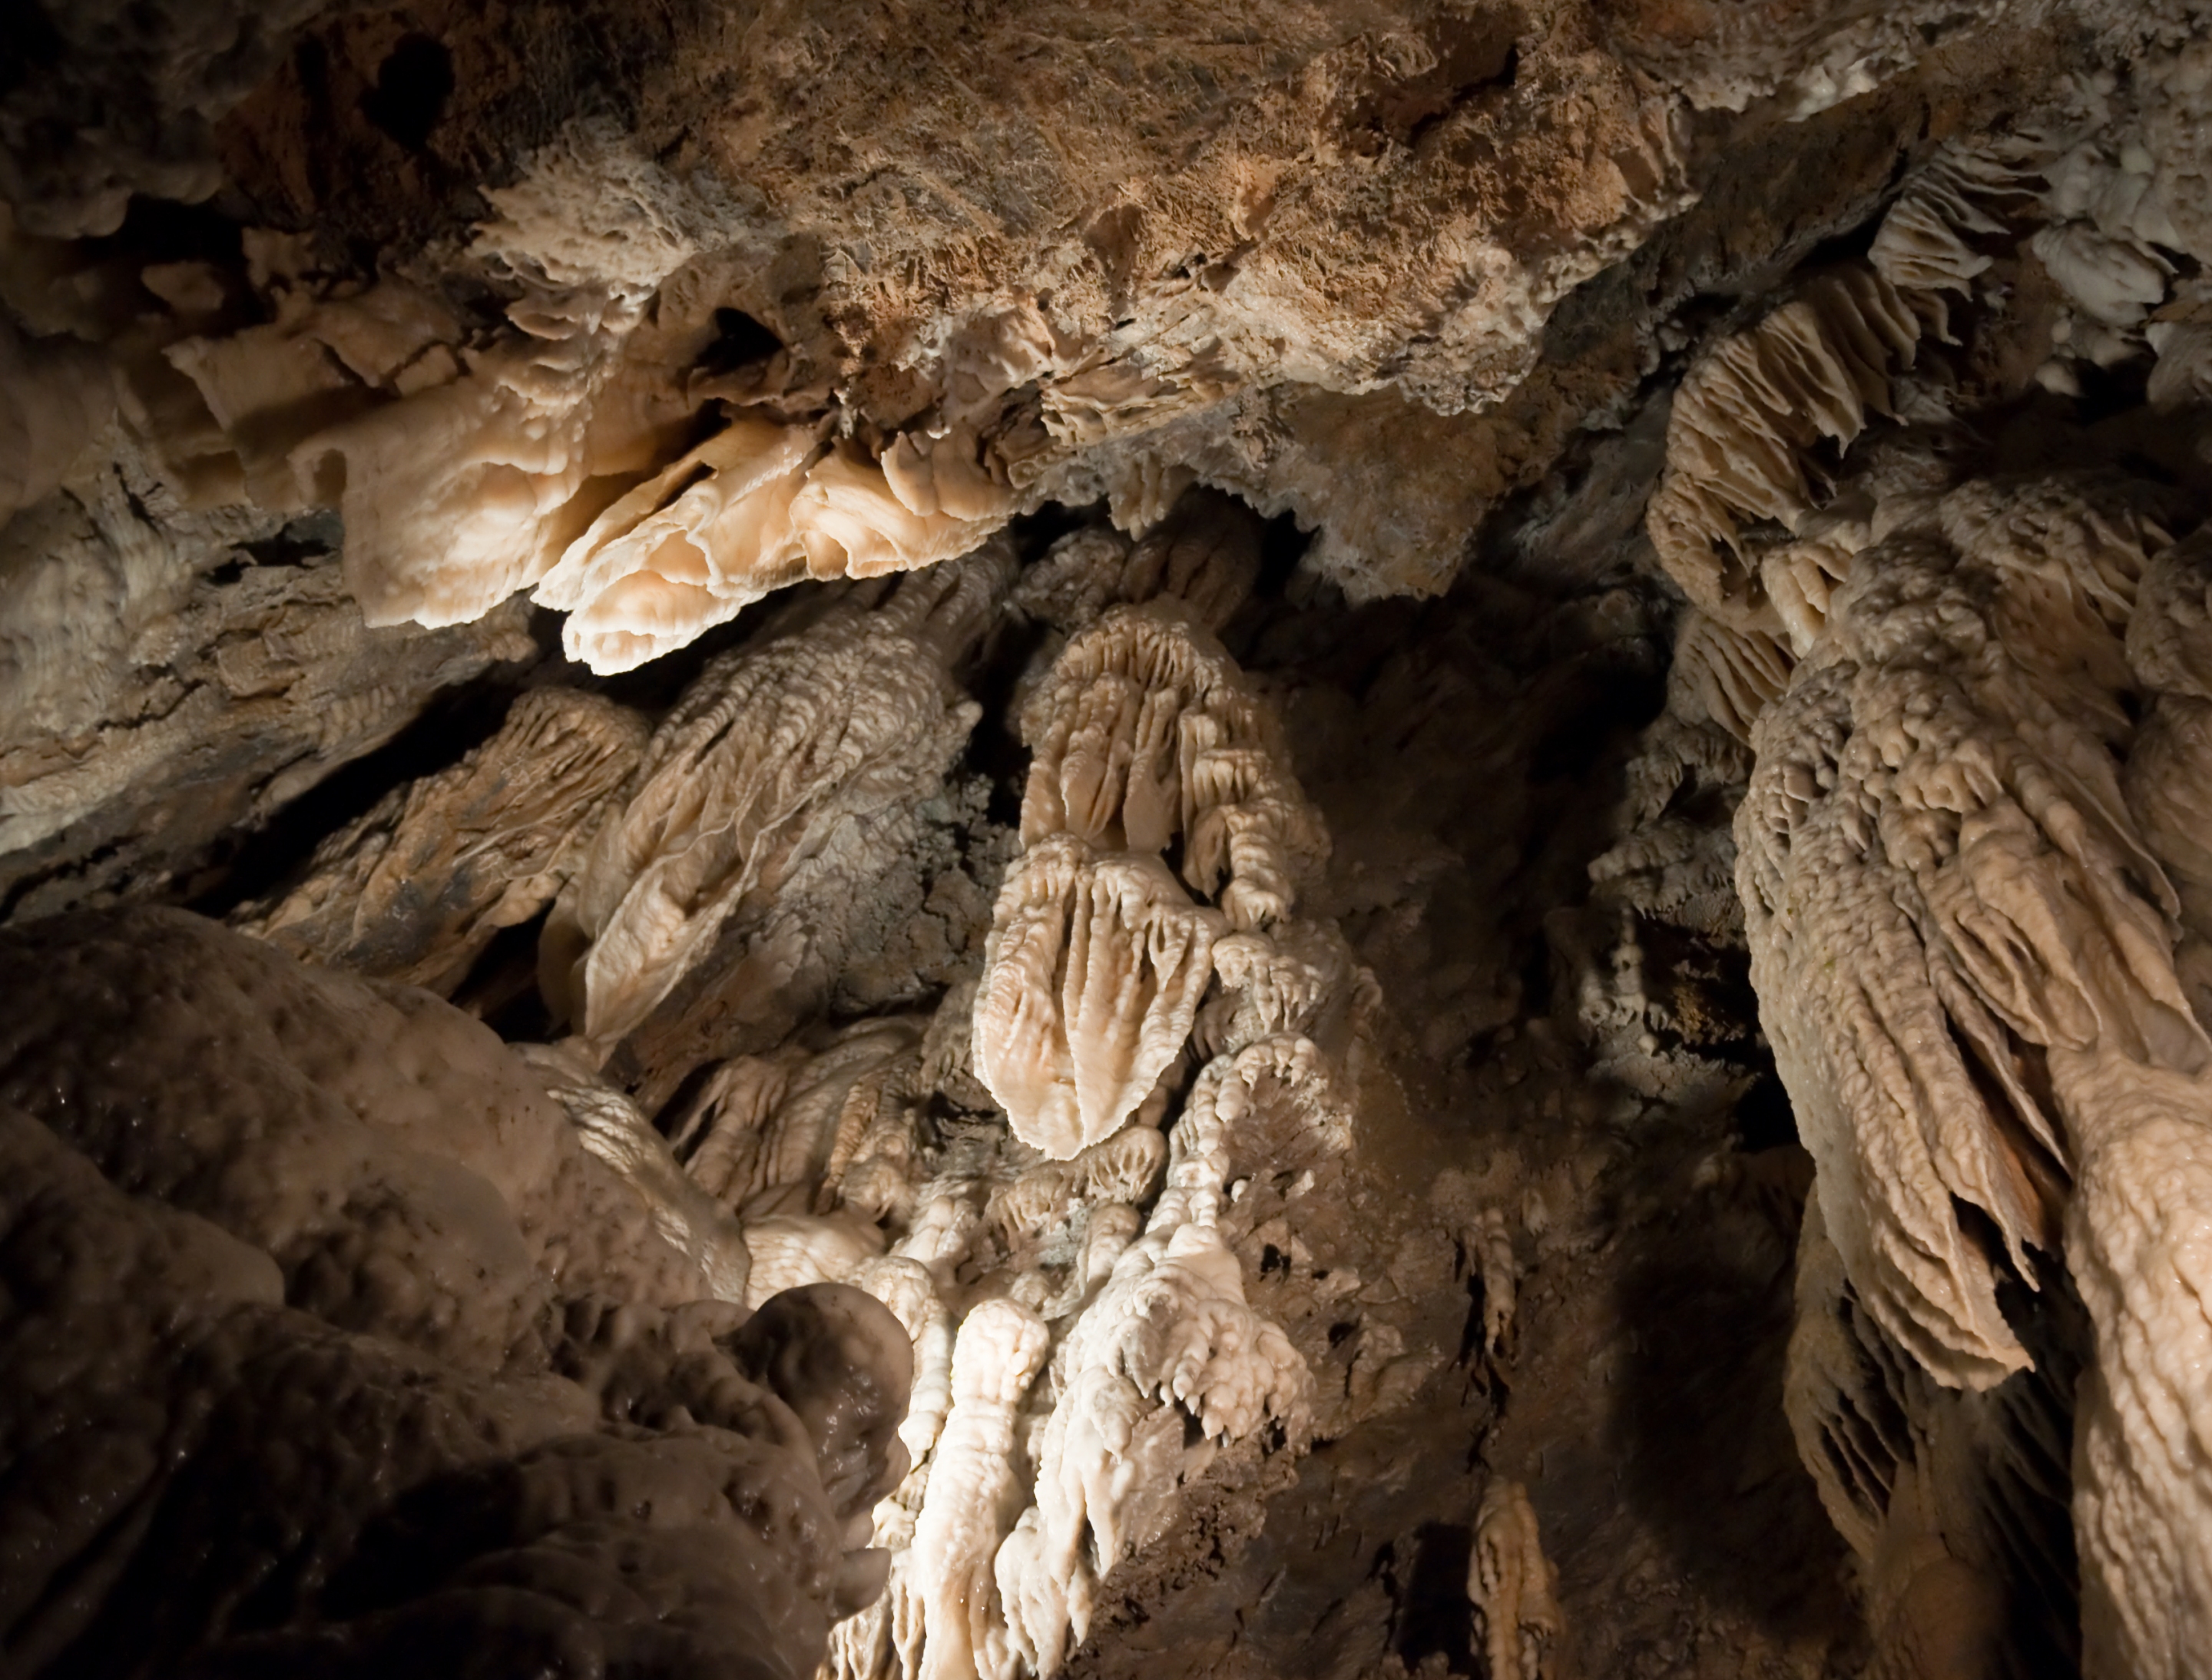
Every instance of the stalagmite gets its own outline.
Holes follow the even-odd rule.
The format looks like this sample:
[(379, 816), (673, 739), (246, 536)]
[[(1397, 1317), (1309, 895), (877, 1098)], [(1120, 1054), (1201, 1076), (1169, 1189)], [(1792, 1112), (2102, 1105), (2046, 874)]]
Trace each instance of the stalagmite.
[[(887, 1608), (841, 1643), (835, 1664), (841, 1680), (872, 1680), (890, 1671), (1052, 1675), (1089, 1628), (1099, 1587), (1176, 1521), (1180, 1496), (1224, 1452), (1273, 1425), (1292, 1451), (1304, 1443), (1311, 1375), (1284, 1330), (1247, 1303), (1244, 1281), (1263, 1246), (1251, 1234), (1342, 1163), (1352, 1127), (1308, 1030), (1343, 1036), (1373, 987), (1331, 927), (1278, 919), (1263, 930), (1225, 936), (1221, 914), (1194, 904), (1160, 857), (1139, 851), (1098, 855), (1079, 832), (1049, 827), (1031, 834), (999, 896), (980, 982), (946, 997), (939, 1020), (974, 1016), (969, 1057), (931, 1026), (902, 1088), (954, 1096), (966, 1089), (1004, 1106), (1009, 1135), (958, 1131), (931, 1145), (917, 1108), (878, 1105), (842, 1184), (898, 1234), (892, 1252), (950, 1304), (969, 1301), (956, 1352), (957, 1403), (934, 1452), (875, 1519), (878, 1541), (896, 1548)], [(981, 1496), (965, 1440), (985, 1417), (969, 1390), (987, 1358), (1012, 1362), (1000, 1405), (1011, 1406), (1048, 1348), (1053, 1378), (1022, 1446), (992, 1446), (1018, 1467), (993, 1469)], [(1167, 637), (1158, 711), (1173, 716), (1179, 647), (1206, 656), (1192, 701), (1223, 710), (1255, 746), (1274, 746), (1271, 723), (1243, 698), (1226, 656), (1206, 652), (1178, 608), (1137, 620)], [(730, 1094), (749, 1130), (793, 1111), (800, 1072), (755, 1063), (732, 1071)], [(1200, 1034), (1212, 1055), (1167, 1138), (1157, 1129), (1188, 1052), (1217, 947), (1231, 951), (1218, 1005)], [(1066, 695), (1100, 686), (1091, 653), (1064, 652), (1049, 680)], [(1280, 767), (1261, 765), (1285, 806), (1303, 799)], [(1127, 637), (1110, 613), (1078, 636)], [(1035, 1355), (992, 1349), (1036, 1336)], [(1110, 813), (1098, 826), (1126, 838)]]
[(898, 1431), (913, 1467), (921, 1467), (933, 1452), (952, 1403), (953, 1325), (923, 1266), (902, 1257), (885, 1256), (866, 1262), (851, 1275), (850, 1283), (884, 1303), (907, 1330), (915, 1360), (906, 1409)]
[(1557, 1598), (1557, 1569), (1544, 1555), (1535, 1515), (1523, 1485), (1494, 1477), (1486, 1487), (1475, 1516), (1474, 1546), (1466, 1589), (1477, 1614), (1489, 1674), (1519, 1680), (1546, 1680), (1553, 1671), (1552, 1648), (1563, 1630)]
[[(1232, 1172), (1249, 1161), (1289, 1173), (1303, 1164), (1297, 1149), (1272, 1150), (1259, 1126), (1265, 1111), (1238, 1077), (1258, 1079), (1251, 1055), (1212, 1064), (1172, 1133), (1167, 1184), (1138, 1239), (1120, 1249), (1103, 1282), (1054, 1354), (1058, 1400), (1040, 1438), (1036, 1501), (998, 1553), (995, 1580), (1015, 1646), (1036, 1674), (1050, 1675), (1087, 1634), (1099, 1586), (1127, 1558), (1157, 1539), (1174, 1514), (1173, 1490), (1201, 1474), (1220, 1446), (1248, 1438), (1271, 1419), (1295, 1438), (1306, 1424), (1310, 1373), (1280, 1329), (1247, 1306), (1239, 1258), (1217, 1226)], [(1349, 1140), (1324, 1134), (1316, 1154), (1340, 1151)], [(1184, 1415), (1196, 1421), (1202, 1439), (1187, 1440)]]
[(991, 1561), (1025, 1501), (1025, 1469), (1015, 1430), (1015, 1409), (1043, 1362), (1050, 1338), (1042, 1321), (1010, 1301), (988, 1301), (976, 1307), (962, 1324), (952, 1356), (952, 1404), (933, 1458), (927, 1496), (913, 1537), (916, 1565), (914, 1586), (927, 1628), (917, 1672), (922, 1680), (1011, 1680), (1015, 1671), (996, 1603)]
[(1111, 1135), (1142, 1102), (1188, 1038), (1211, 973), (1211, 953), (1222, 923), (1218, 913), (1192, 906), (1163, 863), (1140, 854), (1097, 855), (1073, 835), (1056, 834), (1034, 845), (1009, 874), (996, 908), (975, 1014), (975, 1073), (1006, 1111), (1016, 1135), (1061, 1160)]

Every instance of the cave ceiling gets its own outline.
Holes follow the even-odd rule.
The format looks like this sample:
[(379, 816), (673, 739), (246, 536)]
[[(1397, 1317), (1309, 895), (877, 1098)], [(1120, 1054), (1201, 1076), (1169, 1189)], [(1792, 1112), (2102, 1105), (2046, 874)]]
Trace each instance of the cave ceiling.
[(757, 1675), (763, 1680), (1773, 1680), (2212, 1677), (2212, 50), (2196, 0), (25, 0), (0, 24), (0, 1671), (28, 1676)]

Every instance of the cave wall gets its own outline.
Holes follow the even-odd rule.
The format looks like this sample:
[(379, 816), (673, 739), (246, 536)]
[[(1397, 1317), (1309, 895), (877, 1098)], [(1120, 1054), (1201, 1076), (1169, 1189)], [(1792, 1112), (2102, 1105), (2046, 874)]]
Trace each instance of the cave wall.
[[(2207, 508), (2205, 46), (2190, 5), (1289, 4), (1240, 12), (907, 5), (169, 4), (29, 9), (0, 33), (0, 886), (17, 1024), (0, 1052), (27, 1194), (8, 1214), (17, 1346), (116, 1341), (107, 1366), (25, 1364), (13, 1385), (22, 1521), (78, 1440), (116, 1465), (67, 1532), (40, 1531), (0, 1647), (32, 1672), (508, 1662), (526, 1649), (663, 1673), (706, 1660), (861, 1679), (1149, 1671), (1308, 1676), (2197, 1673), (2206, 1589), (2192, 1227), (2204, 1097), (2199, 521)], [(326, 1045), (390, 1042), (499, 1139), (443, 1133)], [(404, 1445), (353, 1464), (273, 1372), (313, 1359), (312, 1391)], [(401, 1567), (391, 1549), (449, 1507), (467, 1541)], [(301, 1514), (209, 1515), (211, 1476)]]

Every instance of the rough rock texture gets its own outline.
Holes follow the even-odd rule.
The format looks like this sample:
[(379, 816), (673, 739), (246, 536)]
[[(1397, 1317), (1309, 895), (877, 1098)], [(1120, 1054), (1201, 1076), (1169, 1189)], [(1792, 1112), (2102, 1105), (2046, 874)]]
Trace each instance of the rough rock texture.
[(273, 904), (253, 907), (236, 921), (242, 929), (308, 959), (450, 995), (501, 928), (525, 922), (548, 907), (577, 871), (611, 800), (629, 784), (646, 747), (641, 719), (594, 696), (545, 688), (519, 698), (498, 733), (450, 769), (415, 782), (319, 845), (307, 877)]
[(1272, 0), (1257, 9), (530, 0), (27, 6), (0, 29), (0, 1150), (4, 1148), (0, 1665), (30, 1672), (739, 1671), (875, 1680), (2197, 1674), (2212, 1640), (2203, 1085), (2212, 1061), (2212, 55), (2197, 3)]
[(343, 764), (384, 745), (419, 716), (436, 691), (536, 653), (520, 612), (506, 607), (473, 624), (447, 631), (367, 630), (341, 580), (336, 527), (316, 519), (289, 523), (241, 510), (193, 515), (128, 447), (92, 479), (51, 496), (0, 530), (0, 709), (10, 721), (0, 761), (0, 881), (19, 915), (128, 890), (156, 892), (205, 863), (211, 846), (227, 834), (259, 825)]
[[(908, 623), (907, 593), (890, 611), (833, 616), (759, 650), (739, 649), (711, 666), (648, 744), (634, 791), (601, 831), (550, 920), (540, 967), (550, 1004), (603, 1054), (653, 1014), (750, 892), (774, 895), (860, 814), (922, 793), (941, 781), (978, 712), (957, 697), (923, 626)], [(957, 575), (948, 569), (915, 588), (941, 588)]]
[(872, 1595), (881, 1570), (843, 1543), (841, 1525), (903, 1471), (894, 1446), (908, 1367), (904, 1331), (868, 1296), (781, 1296), (754, 1317), (711, 1299), (702, 1274), (653, 1233), (644, 1202), (601, 1167), (492, 1034), (425, 993), (319, 971), (183, 913), (154, 910), (58, 918), (6, 937), (9, 1032), (0, 1046), (9, 1348), (6, 1647), (11, 1667), (102, 1672), (478, 1671), (487, 1658), (789, 1674), (815, 1659), (831, 1620)]

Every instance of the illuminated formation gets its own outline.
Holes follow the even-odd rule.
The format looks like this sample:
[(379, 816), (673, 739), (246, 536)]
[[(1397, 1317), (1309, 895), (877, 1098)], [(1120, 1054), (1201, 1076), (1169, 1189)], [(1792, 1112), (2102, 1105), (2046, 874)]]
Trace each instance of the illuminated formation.
[(1256, 0), (958, 5), (15, 0), (0, 33), (0, 1671), (35, 1680), (578, 1674), (645, 1680), (2212, 1680), (2212, 1)]

